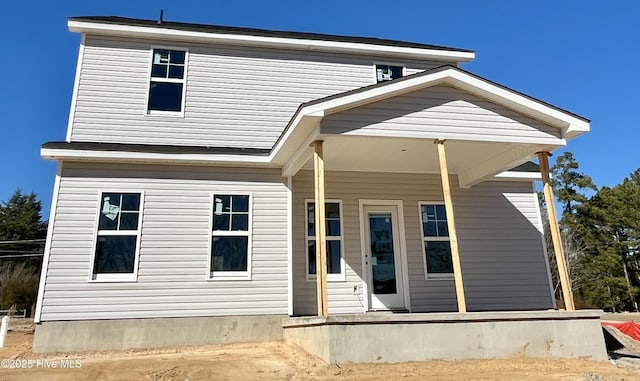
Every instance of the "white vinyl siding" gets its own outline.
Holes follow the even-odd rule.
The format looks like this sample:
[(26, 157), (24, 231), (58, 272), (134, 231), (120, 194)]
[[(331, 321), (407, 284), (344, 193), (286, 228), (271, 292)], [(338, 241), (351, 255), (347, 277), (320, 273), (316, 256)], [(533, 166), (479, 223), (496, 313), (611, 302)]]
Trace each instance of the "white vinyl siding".
[[(149, 50), (159, 42), (87, 35), (85, 45), (72, 124), (71, 141), (82, 141), (153, 144), (271, 148), (300, 104), (311, 100), (375, 83), (372, 66), (374, 62), (385, 61), (384, 57), (349, 54), (329, 53), (221, 45), (185, 44), (182, 48), (189, 51), (184, 109), (184, 119), (145, 114), (149, 79)], [(445, 64), (438, 62), (407, 60), (406, 75)]]
[(435, 86), (407, 94), (391, 98), (327, 116), (322, 121), (321, 133), (367, 136), (379, 136), (439, 139), (561, 144), (561, 131), (500, 105), (488, 101), (453, 87), (445, 86)]
[[(553, 307), (535, 200), (530, 182), (484, 182), (470, 189), (452, 189), (465, 291), (469, 310), (502, 310), (545, 309)], [(329, 313), (362, 313), (365, 295), (354, 293), (354, 286), (362, 286), (362, 265), (358, 203), (359, 199), (402, 200), (404, 211), (411, 312), (457, 311), (456, 297), (453, 279), (425, 279), (423, 244), (419, 214), (415, 212), (419, 201), (443, 199), (439, 175), (350, 172), (326, 171), (326, 198), (341, 199), (343, 204), (344, 238), (344, 256), (346, 263), (346, 282), (328, 284)], [(293, 180), (293, 233), (294, 315), (316, 314), (316, 288), (314, 283), (306, 281), (306, 251), (304, 227), (304, 200), (313, 197), (313, 179), (311, 171), (301, 171)], [(451, 184), (458, 183), (452, 176)]]
[[(52, 241), (44, 288), (42, 321), (94, 319), (287, 314), (287, 189), (279, 170), (236, 168), (78, 163), (65, 162), (62, 168), (57, 204), (53, 219)], [(101, 189), (118, 189), (122, 184), (144, 191), (144, 199), (137, 283), (94, 283), (87, 281), (93, 266), (91, 262), (97, 211)], [(212, 194), (216, 192), (234, 194), (251, 194), (253, 206), (252, 253), (251, 281), (243, 280), (211, 281), (209, 275)]]

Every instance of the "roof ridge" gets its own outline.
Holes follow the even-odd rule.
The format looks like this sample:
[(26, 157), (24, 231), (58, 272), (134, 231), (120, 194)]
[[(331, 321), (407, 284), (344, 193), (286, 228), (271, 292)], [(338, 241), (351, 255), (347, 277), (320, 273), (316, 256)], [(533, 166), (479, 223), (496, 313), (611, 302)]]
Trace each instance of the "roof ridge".
[(265, 29), (246, 27), (229, 26), (178, 22), (163, 20), (161, 23), (156, 20), (130, 18), (118, 16), (78, 16), (67, 19), (72, 21), (99, 22), (113, 24), (121, 24), (170, 29), (231, 34), (254, 35), (268, 37), (295, 38), (313, 40), (331, 40), (341, 42), (365, 43), (386, 46), (396, 46), (469, 53), (473, 53), (473, 50), (456, 48), (429, 44), (373, 37), (337, 35), (311, 32), (303, 32)]

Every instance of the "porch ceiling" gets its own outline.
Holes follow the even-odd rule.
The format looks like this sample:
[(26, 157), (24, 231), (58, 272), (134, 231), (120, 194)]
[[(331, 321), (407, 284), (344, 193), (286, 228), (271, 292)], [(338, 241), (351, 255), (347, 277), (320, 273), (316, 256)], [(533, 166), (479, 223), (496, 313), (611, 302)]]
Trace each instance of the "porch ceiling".
[[(433, 140), (400, 138), (329, 135), (324, 137), (324, 161), (326, 170), (409, 173), (439, 173), (439, 165), (437, 148)], [(458, 141), (446, 141), (447, 151), (447, 160), (450, 173), (460, 176), (460, 186), (469, 186), (479, 181), (469, 181), (470, 172), (482, 169), (483, 178), (502, 172), (534, 158), (535, 152), (549, 149), (549, 147), (507, 143)], [(312, 170), (313, 166), (310, 154), (301, 169)], [(513, 152), (519, 153), (514, 157)]]

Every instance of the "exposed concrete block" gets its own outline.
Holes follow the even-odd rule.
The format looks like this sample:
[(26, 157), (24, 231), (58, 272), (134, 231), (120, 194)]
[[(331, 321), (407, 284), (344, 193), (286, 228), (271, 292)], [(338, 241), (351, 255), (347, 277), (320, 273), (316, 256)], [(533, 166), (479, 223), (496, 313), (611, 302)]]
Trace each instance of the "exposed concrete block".
[(36, 326), (33, 348), (35, 353), (50, 352), (66, 352), (100, 350), (116, 350), (173, 346), (197, 345), (282, 340), (282, 316), (265, 315), (267, 316), (240, 316), (218, 317), (134, 319), (69, 321), (44, 322)]

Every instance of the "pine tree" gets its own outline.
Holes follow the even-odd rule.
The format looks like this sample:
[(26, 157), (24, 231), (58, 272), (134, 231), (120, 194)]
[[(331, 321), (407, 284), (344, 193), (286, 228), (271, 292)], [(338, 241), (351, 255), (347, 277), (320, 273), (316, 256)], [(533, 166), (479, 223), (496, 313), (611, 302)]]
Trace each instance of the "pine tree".
[(552, 176), (551, 183), (554, 189), (554, 193), (558, 201), (562, 207), (562, 216), (561, 220), (567, 224), (572, 224), (571, 220), (575, 213), (575, 208), (588, 200), (588, 197), (584, 194), (589, 189), (593, 191), (598, 190), (590, 176), (578, 171), (579, 165), (578, 161), (574, 158), (572, 153), (567, 151), (558, 157), (555, 164), (551, 169)]

